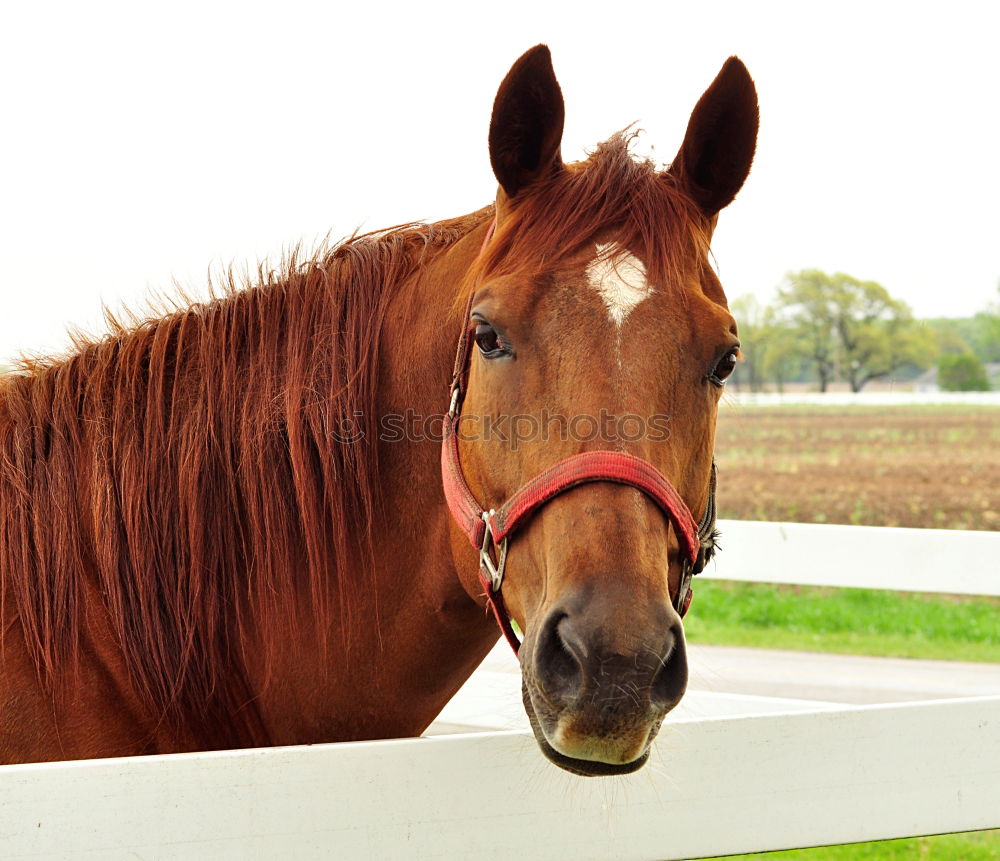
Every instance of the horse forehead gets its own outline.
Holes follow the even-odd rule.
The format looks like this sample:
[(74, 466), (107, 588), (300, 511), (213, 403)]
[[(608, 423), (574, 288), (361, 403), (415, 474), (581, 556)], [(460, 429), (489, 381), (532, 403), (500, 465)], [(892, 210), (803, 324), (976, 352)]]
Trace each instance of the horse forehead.
[(610, 319), (617, 327), (621, 327), (631, 312), (652, 293), (647, 277), (645, 266), (639, 258), (626, 250), (616, 250), (611, 243), (597, 244), (597, 254), (587, 266), (585, 272), (588, 284), (601, 298)]

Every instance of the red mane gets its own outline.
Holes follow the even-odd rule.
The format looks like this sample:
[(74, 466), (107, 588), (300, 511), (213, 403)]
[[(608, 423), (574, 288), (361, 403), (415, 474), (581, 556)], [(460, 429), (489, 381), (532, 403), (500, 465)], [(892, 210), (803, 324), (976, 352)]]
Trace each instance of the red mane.
[[(231, 281), (221, 297), (163, 317), (125, 325), (112, 321), (112, 334), (96, 342), (78, 338), (76, 353), (64, 359), (24, 364), (23, 373), (0, 378), (0, 602), (14, 602), (39, 676), (49, 679), (79, 648), (86, 592), (99, 590), (112, 634), (122, 646), (138, 696), (165, 715), (206, 714), (213, 700), (242, 676), (241, 651), (256, 606), (265, 601), (287, 612), (266, 615), (287, 621), (293, 611), (281, 603), (296, 583), (312, 594), (310, 614), (318, 630), (350, 626), (351, 591), (366, 586), (348, 574), (363, 555), (378, 494), (377, 446), (336, 437), (342, 421), (358, 417), (374, 423), (380, 330), (394, 291), (409, 278), (426, 250), (444, 248), (488, 217), (483, 213), (433, 226), (412, 225), (352, 239), (304, 264), (291, 256), (280, 274), (261, 271), (258, 283), (239, 290)], [(231, 703), (212, 709), (214, 721), (236, 713)]]

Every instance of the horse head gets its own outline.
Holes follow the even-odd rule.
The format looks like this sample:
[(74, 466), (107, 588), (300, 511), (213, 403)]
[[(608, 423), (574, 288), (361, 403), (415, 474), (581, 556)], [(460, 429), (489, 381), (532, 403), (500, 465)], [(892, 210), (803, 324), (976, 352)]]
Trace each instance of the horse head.
[[(565, 108), (547, 47), (537, 46), (516, 61), (497, 93), (489, 135), (490, 158), (499, 186), (493, 227), (467, 277), (466, 353), (456, 369), (455, 450), (466, 488), (487, 513), (479, 531), (493, 585), (467, 581), (469, 593), (495, 592), (523, 634), (519, 655), (523, 676), (523, 701), (537, 740), (548, 759), (573, 772), (586, 775), (629, 773), (644, 764), (664, 716), (679, 702), (688, 684), (682, 598), (694, 554), (689, 526), (712, 507), (714, 433), (720, 394), (739, 354), (738, 332), (719, 281), (709, 263), (709, 244), (719, 211), (734, 199), (750, 170), (759, 122), (755, 88), (742, 62), (731, 57), (695, 107), (677, 156), (667, 170), (632, 155), (626, 132), (599, 146), (585, 162), (564, 165), (560, 153)], [(569, 473), (591, 452), (607, 453), (610, 463), (638, 464), (676, 498), (675, 510), (637, 480), (563, 477), (563, 486), (533, 503), (515, 532), (491, 547), (497, 528), (489, 516), (560, 461), (570, 458)], [(456, 529), (452, 544), (456, 566), (465, 573), (471, 568), (468, 543)], [(503, 552), (502, 584), (494, 577)]]

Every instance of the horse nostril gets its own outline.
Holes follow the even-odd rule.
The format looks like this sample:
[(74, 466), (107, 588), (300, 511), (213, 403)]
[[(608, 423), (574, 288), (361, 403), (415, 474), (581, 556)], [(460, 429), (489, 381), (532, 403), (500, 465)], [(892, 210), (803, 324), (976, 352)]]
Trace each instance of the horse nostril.
[(582, 645), (574, 635), (571, 622), (565, 613), (552, 613), (544, 626), (536, 648), (535, 667), (537, 677), (547, 695), (566, 699), (574, 697), (579, 691), (582, 681), (581, 661), (585, 653)]
[(678, 703), (686, 690), (688, 678), (688, 669), (684, 636), (682, 627), (679, 622), (670, 628), (664, 643), (660, 667), (654, 678), (651, 688), (651, 698), (652, 704), (668, 711)]

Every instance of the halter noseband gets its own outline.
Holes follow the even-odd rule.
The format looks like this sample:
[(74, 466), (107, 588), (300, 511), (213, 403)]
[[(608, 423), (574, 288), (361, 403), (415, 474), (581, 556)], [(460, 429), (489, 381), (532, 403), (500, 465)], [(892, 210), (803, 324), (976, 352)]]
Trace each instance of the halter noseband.
[[(578, 485), (599, 481), (623, 484), (637, 488), (657, 504), (673, 525), (681, 546), (681, 579), (672, 604), (681, 616), (686, 613), (692, 599), (691, 578), (705, 567), (715, 552), (716, 490), (716, 468), (713, 460), (706, 509), (697, 525), (690, 510), (668, 479), (648, 461), (621, 451), (595, 450), (576, 454), (547, 469), (523, 486), (498, 509), (485, 510), (478, 502), (465, 480), (458, 452), (458, 429), (472, 352), (473, 337), (468, 322), (472, 299), (471, 295), (463, 319), (464, 331), (459, 341), (450, 393), (450, 407), (445, 419), (441, 458), (442, 479), (447, 504), (455, 521), (480, 555), (479, 577), (490, 610), (515, 653), (521, 645), (513, 630), (501, 591), (505, 570), (509, 538), (518, 528), (551, 499)], [(487, 232), (483, 247), (489, 242), (495, 227), (495, 220)]]

